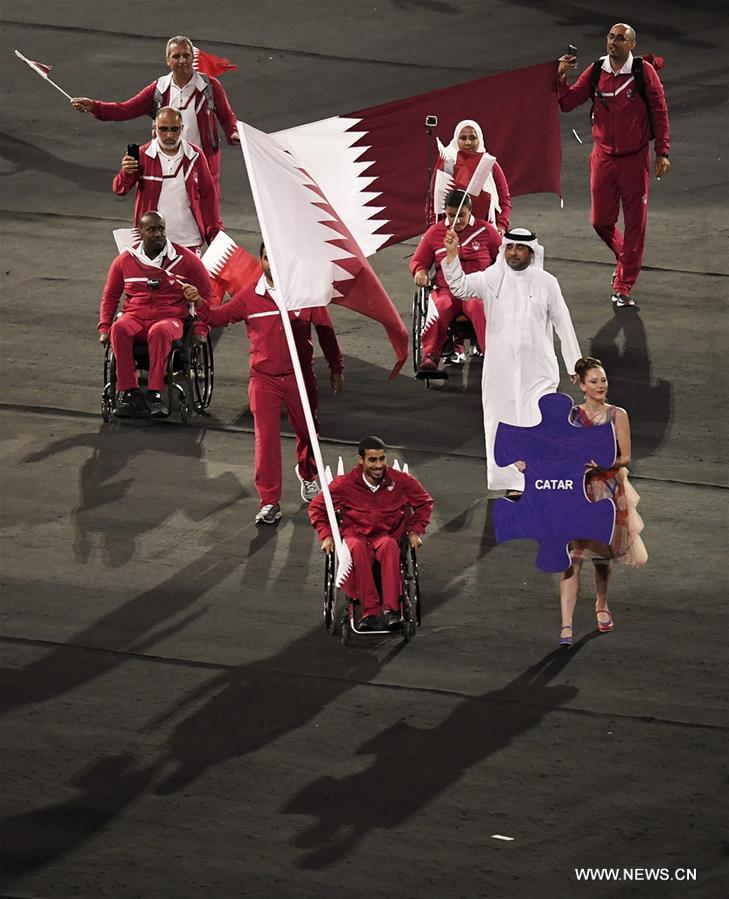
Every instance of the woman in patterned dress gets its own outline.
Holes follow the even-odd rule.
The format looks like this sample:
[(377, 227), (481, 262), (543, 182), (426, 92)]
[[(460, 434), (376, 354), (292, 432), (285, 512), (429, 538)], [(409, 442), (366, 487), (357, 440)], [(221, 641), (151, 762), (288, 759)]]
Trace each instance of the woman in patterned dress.
[(647, 562), (647, 552), (640, 535), (644, 525), (636, 508), (640, 498), (628, 480), (626, 467), (631, 459), (631, 442), (629, 418), (624, 409), (607, 403), (608, 380), (600, 360), (590, 357), (578, 359), (575, 369), (584, 398), (583, 403), (572, 408), (571, 423), (577, 427), (588, 427), (612, 424), (616, 436), (617, 454), (613, 466), (607, 469), (599, 467), (593, 460), (587, 464), (586, 491), (588, 498), (594, 502), (608, 497), (615, 503), (616, 513), (614, 531), (609, 545), (590, 540), (575, 540), (570, 545), (571, 565), (560, 577), (560, 601), (562, 620), (559, 645), (570, 647), (573, 643), (573, 616), (579, 590), (579, 581), (582, 564), (587, 559), (593, 560), (596, 597), (595, 607), (598, 631), (608, 632), (614, 629), (614, 622), (607, 603), (608, 588), (613, 560), (636, 568)]

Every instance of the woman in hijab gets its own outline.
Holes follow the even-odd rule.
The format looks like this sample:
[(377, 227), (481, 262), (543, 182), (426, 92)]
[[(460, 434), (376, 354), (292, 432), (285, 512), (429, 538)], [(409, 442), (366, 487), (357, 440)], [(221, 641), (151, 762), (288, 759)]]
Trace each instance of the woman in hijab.
[[(475, 120), (463, 120), (456, 126), (451, 142), (445, 147), (439, 142), (440, 159), (435, 173), (434, 206), (434, 219), (443, 214), (442, 202), (449, 191), (453, 189), (467, 190), (472, 175), (486, 150), (481, 128)], [(498, 162), (494, 162), (492, 170), (481, 187), (480, 191), (472, 196), (474, 217), (488, 221), (494, 225), (502, 236), (508, 230), (511, 208), (511, 199), (506, 176)]]

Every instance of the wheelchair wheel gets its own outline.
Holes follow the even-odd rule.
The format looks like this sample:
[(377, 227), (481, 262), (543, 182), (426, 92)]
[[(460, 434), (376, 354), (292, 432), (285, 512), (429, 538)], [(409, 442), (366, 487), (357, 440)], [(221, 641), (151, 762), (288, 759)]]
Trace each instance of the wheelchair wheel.
[(427, 312), (428, 303), (428, 299), (430, 291), (428, 287), (421, 287), (416, 289), (413, 300), (412, 321), (412, 353), (414, 372), (418, 372), (422, 359), (422, 334), (424, 329)]
[(335, 635), (334, 618), (335, 590), (334, 557), (334, 553), (327, 553), (325, 560), (324, 602), (324, 624), (329, 633)]
[(404, 603), (406, 615), (411, 629), (411, 636), (414, 636), (415, 628), (421, 624), (421, 599), (419, 583), (417, 556), (415, 549), (408, 547), (405, 553), (403, 561)]
[(214, 367), (213, 348), (210, 339), (205, 344), (192, 346), (190, 352), (190, 360), (188, 375), (190, 390), (195, 409), (200, 415), (209, 407), (212, 397), (214, 385)]
[(103, 375), (103, 389), (100, 404), (102, 421), (108, 424), (111, 420), (116, 398), (116, 369), (115, 358), (110, 343), (105, 345)]

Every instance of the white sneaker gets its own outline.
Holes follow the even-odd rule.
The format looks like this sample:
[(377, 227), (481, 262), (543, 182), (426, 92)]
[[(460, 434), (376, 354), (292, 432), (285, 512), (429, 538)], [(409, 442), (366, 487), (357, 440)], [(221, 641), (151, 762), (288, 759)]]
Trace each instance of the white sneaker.
[(308, 504), (321, 492), (321, 488), (317, 480), (305, 480), (300, 476), (298, 463), (295, 467), (295, 473), (301, 484), (300, 494), (303, 501)]
[(262, 507), (256, 515), (254, 520), (256, 524), (261, 524), (274, 525), (281, 517), (281, 512), (278, 504), (267, 504)]

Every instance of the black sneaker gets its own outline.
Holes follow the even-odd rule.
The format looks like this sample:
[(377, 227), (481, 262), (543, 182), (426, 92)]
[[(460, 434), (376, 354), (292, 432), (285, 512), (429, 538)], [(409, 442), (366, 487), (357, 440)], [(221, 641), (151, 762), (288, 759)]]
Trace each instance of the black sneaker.
[(378, 616), (374, 614), (370, 614), (361, 618), (357, 626), (357, 630), (364, 631), (375, 631), (379, 629), (378, 622)]
[(150, 411), (139, 387), (122, 392), (113, 411), (114, 417), (125, 418), (144, 418), (149, 417)]
[(392, 610), (386, 610), (383, 617), (385, 626), (388, 630), (394, 630), (400, 627), (401, 623), (401, 617), (398, 611)]
[(169, 414), (169, 410), (160, 392), (148, 389), (146, 401), (152, 418), (158, 418), (167, 417)]

